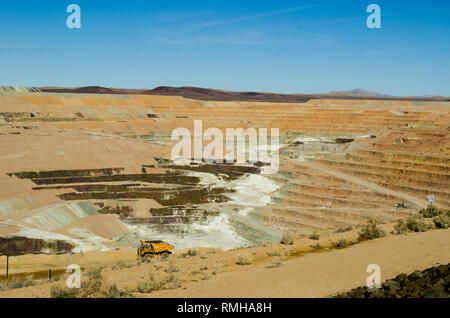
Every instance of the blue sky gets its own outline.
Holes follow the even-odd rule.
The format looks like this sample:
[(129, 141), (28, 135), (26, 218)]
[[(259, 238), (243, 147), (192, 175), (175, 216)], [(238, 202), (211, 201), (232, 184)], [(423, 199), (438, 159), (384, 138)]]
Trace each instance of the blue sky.
[[(152, 88), (163, 85), (178, 86), (196, 86), (241, 91), (267, 91), (285, 93), (315, 93), (362, 88), (395, 95), (450, 95), (450, 1), (364, 0), (317, 1), (249, 1), (241, 0), (177, 1), (130, 0), (126, 1), (60, 0), (20, 1), (0, 1), (0, 85), (41, 86), (80, 86), (95, 85), (126, 88)], [(369, 29), (366, 25), (366, 8), (371, 2), (381, 6), (382, 29)], [(68, 29), (66, 7), (72, 3), (78, 4), (82, 11), (82, 29)]]

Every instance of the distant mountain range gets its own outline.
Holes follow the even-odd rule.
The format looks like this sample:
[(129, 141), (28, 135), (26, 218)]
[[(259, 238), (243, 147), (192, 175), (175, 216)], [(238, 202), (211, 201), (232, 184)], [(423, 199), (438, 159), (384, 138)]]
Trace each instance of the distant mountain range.
[(14, 91), (21, 92), (47, 92), (60, 93), (83, 94), (102, 94), (155, 95), (180, 96), (187, 98), (202, 100), (221, 101), (239, 101), (272, 102), (283, 102), (304, 103), (311, 99), (355, 99), (376, 100), (380, 99), (385, 100), (410, 100), (433, 101), (439, 100), (444, 101), (450, 101), (450, 97), (430, 96), (413, 96), (409, 97), (393, 96), (359, 88), (348, 91), (332, 91), (328, 93), (320, 94), (284, 94), (260, 92), (238, 92), (215, 89), (184, 86), (180, 87), (161, 86), (153, 89), (133, 89), (109, 88), (98, 86), (77, 87), (73, 88), (55, 87), (5, 87), (0, 87), (0, 92)]
[[(352, 96), (367, 96), (372, 97), (389, 98), (393, 97), (400, 98), (404, 98), (404, 96), (393, 95), (383, 94), (375, 91), (367, 90), (359, 88), (358, 88), (348, 91), (332, 91), (326, 94), (328, 95), (337, 96), (335, 95)], [(410, 98), (423, 98), (428, 99), (426, 98), (437, 99), (445, 99), (445, 97), (436, 95), (421, 95), (417, 96), (410, 96)]]
[(332, 95), (343, 95), (347, 96), (351, 95), (360, 96), (381, 97), (393, 97), (393, 96), (385, 94), (382, 94), (375, 91), (366, 90), (359, 88), (354, 89), (349, 91), (332, 91), (327, 94)]

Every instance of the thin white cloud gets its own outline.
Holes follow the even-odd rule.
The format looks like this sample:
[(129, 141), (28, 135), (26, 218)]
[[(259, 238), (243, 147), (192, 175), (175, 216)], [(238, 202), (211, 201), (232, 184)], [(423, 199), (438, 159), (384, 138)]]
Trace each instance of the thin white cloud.
[(159, 12), (155, 13), (152, 19), (153, 22), (176, 22), (189, 20), (200, 19), (219, 13), (218, 11), (212, 10), (206, 11), (171, 11)]
[(318, 6), (313, 4), (309, 4), (311, 5), (300, 6), (269, 12), (254, 15), (238, 17), (233, 19), (221, 20), (211, 21), (198, 24), (193, 26), (191, 29), (200, 29), (219, 25), (223, 25), (259, 19), (267, 17), (274, 16), (294, 12), (313, 7)]
[(156, 39), (148, 41), (148, 43), (157, 44), (164, 44), (185, 45), (191, 45), (214, 44), (220, 44), (243, 45), (268, 45), (273, 43), (262, 41), (255, 41), (235, 39), (226, 39), (218, 37), (202, 37), (204, 38), (199, 38), (179, 40), (176, 39), (172, 40), (166, 39)]
[(227, 36), (223, 35), (219, 36), (209, 36), (185, 38), (174, 38), (170, 39), (158, 38), (148, 40), (147, 43), (152, 44), (184, 45), (204, 45), (213, 44), (236, 45), (259, 46), (265, 46), (269, 45), (280, 46), (285, 46), (300, 45), (306, 47), (314, 47), (327, 45), (335, 40), (325, 35), (312, 35), (305, 39), (291, 38), (286, 38), (280, 39), (261, 37), (257, 38), (251, 37), (247, 37), (236, 34)]
[(369, 50), (364, 52), (365, 54), (372, 55), (379, 55), (392, 54), (406, 52), (408, 51), (406, 49), (402, 49), (398, 48), (400, 49), (387, 49)]

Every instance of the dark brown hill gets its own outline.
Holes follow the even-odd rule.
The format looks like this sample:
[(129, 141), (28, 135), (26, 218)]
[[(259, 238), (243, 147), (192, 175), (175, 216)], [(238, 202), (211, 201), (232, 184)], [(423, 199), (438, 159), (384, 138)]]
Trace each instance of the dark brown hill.
[(192, 99), (218, 101), (243, 101), (266, 102), (277, 102), (304, 103), (311, 99), (353, 99), (376, 100), (437, 101), (450, 101), (450, 98), (442, 97), (405, 97), (377, 96), (373, 96), (358, 94), (333, 92), (328, 94), (315, 94), (311, 95), (299, 94), (285, 94), (258, 92), (237, 92), (214, 89), (184, 86), (180, 87), (161, 86), (153, 89), (127, 89), (107, 88), (99, 86), (88, 86), (86, 87), (67, 88), (57, 87), (39, 87), (40, 91), (44, 92), (67, 93), (98, 94), (119, 94), (142, 95), (156, 95), (179, 96)]

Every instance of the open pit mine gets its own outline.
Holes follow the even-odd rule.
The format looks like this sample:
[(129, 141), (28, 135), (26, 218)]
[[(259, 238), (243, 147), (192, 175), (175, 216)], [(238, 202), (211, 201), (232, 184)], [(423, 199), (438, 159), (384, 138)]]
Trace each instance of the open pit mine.
[[(280, 237), (287, 232), (300, 236), (331, 233), (348, 228), (356, 228), (370, 219), (386, 222), (408, 217), (428, 205), (427, 196), (434, 193), (434, 205), (443, 208), (450, 207), (450, 101), (443, 99), (391, 98), (258, 94), (207, 94), (203, 91), (163, 88), (150, 91), (137, 91), (90, 88), (73, 90), (3, 87), (0, 91), (0, 255), (13, 255), (35, 253), (75, 253), (96, 250), (135, 249), (141, 239), (165, 240), (178, 249), (200, 247), (232, 248), (280, 241)], [(279, 170), (272, 174), (263, 174), (264, 162), (218, 163), (190, 160), (180, 163), (171, 161), (172, 131), (179, 127), (193, 128), (194, 120), (202, 120), (204, 129), (255, 128), (279, 128)], [(237, 149), (248, 154), (251, 148)]]

